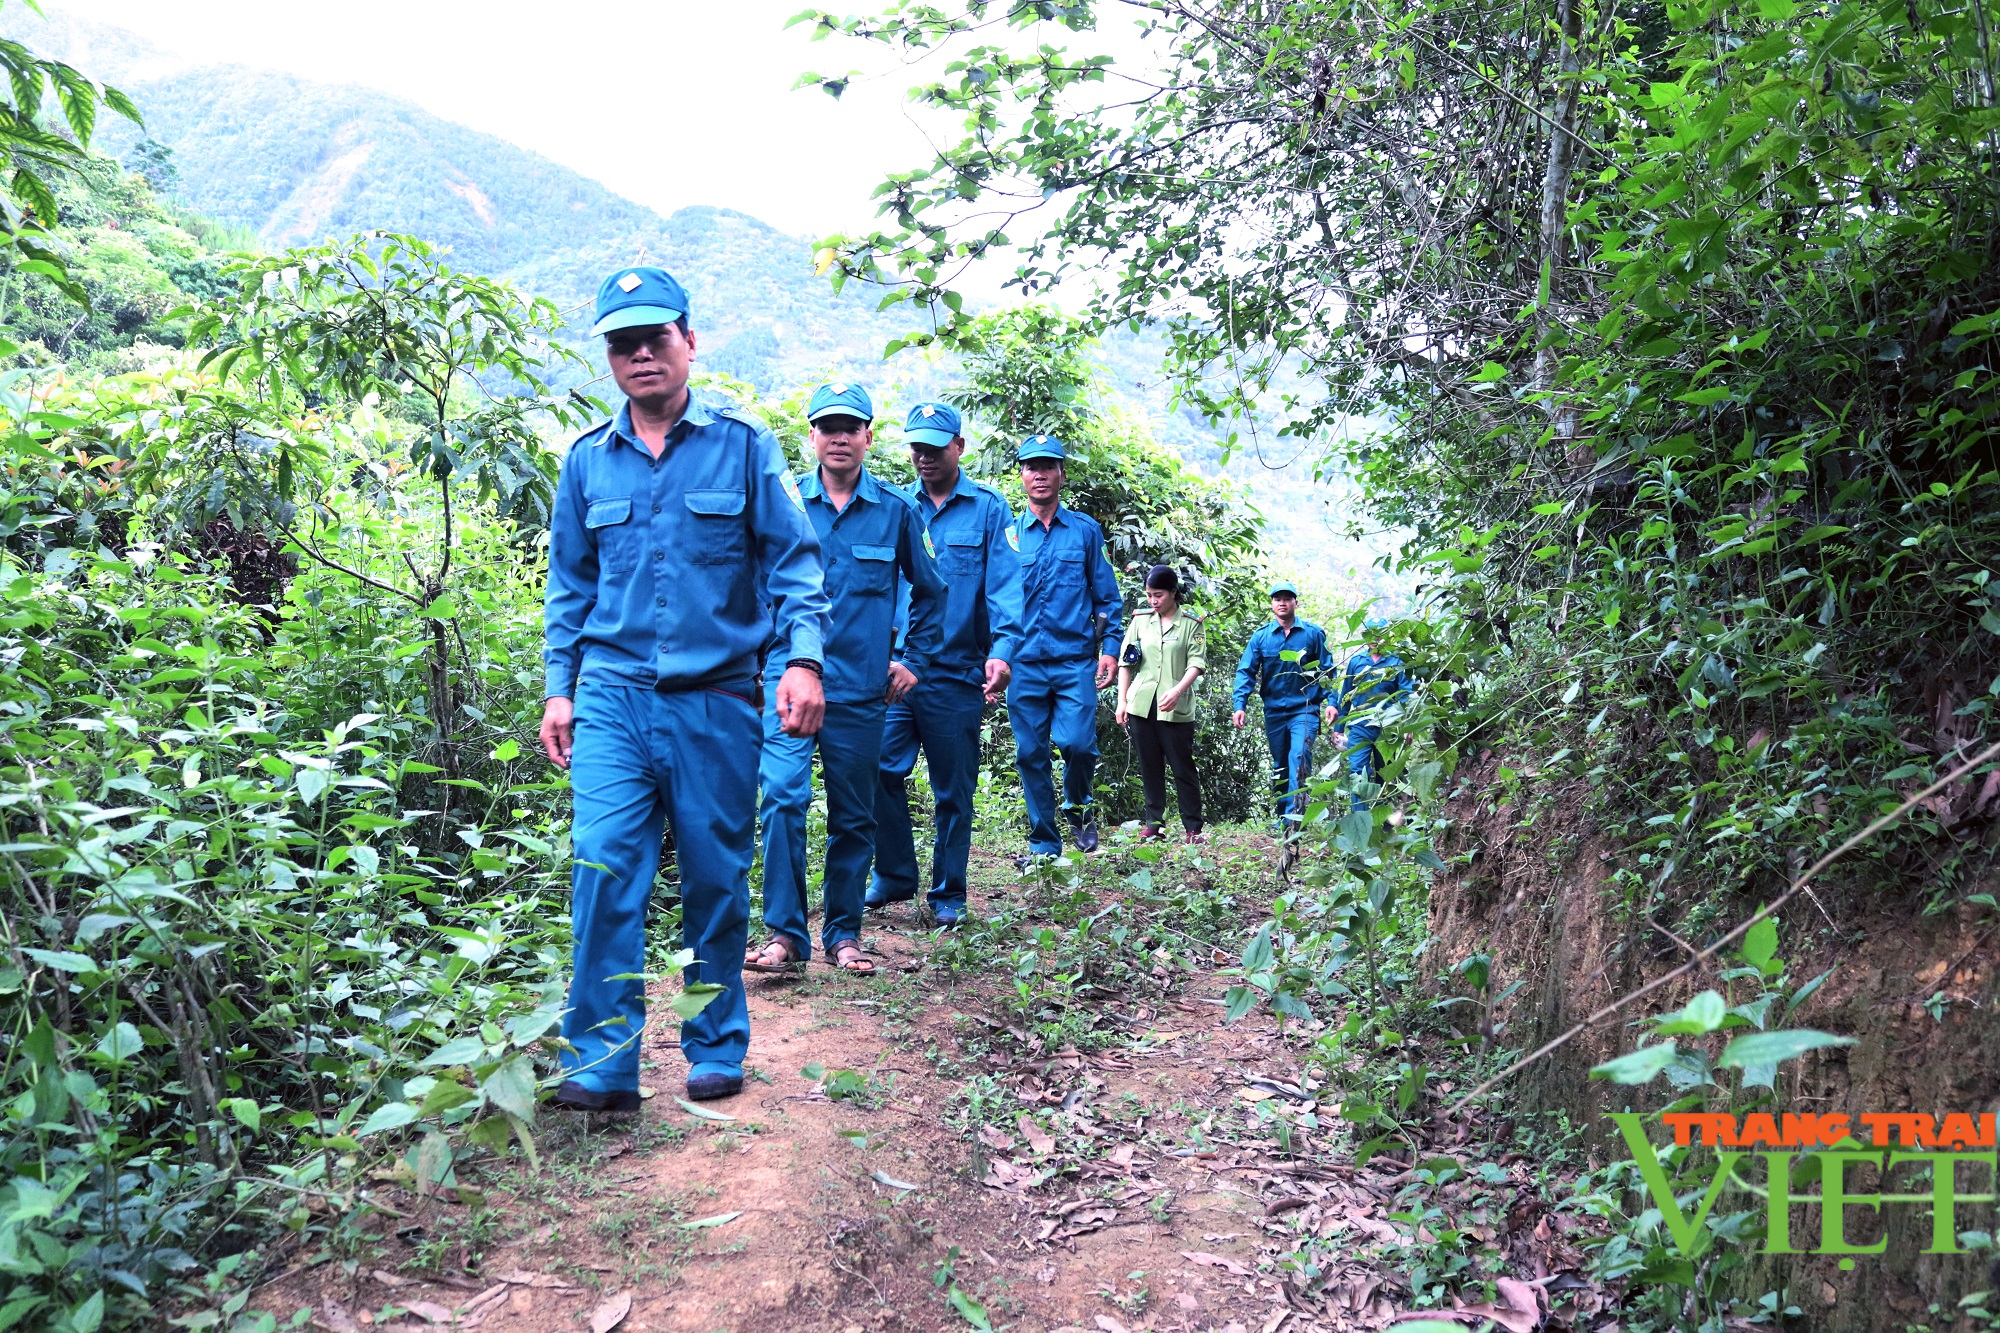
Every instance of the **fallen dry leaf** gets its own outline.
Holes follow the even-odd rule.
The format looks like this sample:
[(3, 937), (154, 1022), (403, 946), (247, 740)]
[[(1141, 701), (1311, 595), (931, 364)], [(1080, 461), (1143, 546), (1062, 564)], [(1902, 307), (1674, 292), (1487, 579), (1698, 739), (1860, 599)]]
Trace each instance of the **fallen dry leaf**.
[(431, 1323), (453, 1323), (457, 1317), (456, 1311), (431, 1301), (413, 1300), (404, 1304), (407, 1311)]
[(1119, 1145), (1107, 1154), (1106, 1160), (1120, 1167), (1128, 1167), (1132, 1164), (1135, 1152), (1135, 1146), (1129, 1143)]
[(1261, 1328), (1260, 1333), (1275, 1333), (1295, 1313), (1289, 1309), (1280, 1309), (1269, 1318)]
[(621, 1291), (606, 1299), (593, 1310), (590, 1316), (590, 1326), (592, 1333), (608, 1333), (619, 1325), (629, 1314), (633, 1302), (630, 1291)]
[(995, 1126), (989, 1124), (980, 1126), (979, 1137), (983, 1143), (999, 1152), (1011, 1152), (1015, 1146), (1015, 1140), (1009, 1135)]
[(1106, 1333), (1128, 1333), (1126, 1327), (1118, 1320), (1108, 1315), (1098, 1314), (1094, 1320), (1096, 1327)]
[(1195, 1264), (1220, 1268), (1234, 1276), (1249, 1277), (1254, 1276), (1253, 1271), (1234, 1260), (1207, 1252), (1180, 1252), (1182, 1257)]
[(418, 1284), (414, 1280), (380, 1268), (371, 1271), (371, 1275), (378, 1283), (394, 1289)]
[(1520, 1279), (1502, 1276), (1495, 1279), (1496, 1290), (1507, 1305), (1531, 1315), (1538, 1315), (1543, 1307), (1544, 1294), (1542, 1289)]
[(359, 1333), (359, 1326), (353, 1317), (338, 1300), (328, 1299), (322, 1306), (316, 1321), (331, 1333)]
[(1017, 1126), (1033, 1153), (1037, 1155), (1045, 1155), (1053, 1151), (1056, 1145), (1053, 1137), (1024, 1113), (1017, 1118)]

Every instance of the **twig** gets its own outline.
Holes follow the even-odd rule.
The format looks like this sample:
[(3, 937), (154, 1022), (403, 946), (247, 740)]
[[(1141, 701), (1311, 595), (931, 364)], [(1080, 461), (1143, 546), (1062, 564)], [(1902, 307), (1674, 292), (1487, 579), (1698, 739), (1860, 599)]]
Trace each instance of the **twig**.
[(1821, 871), (1849, 851), (1895, 823), (1923, 801), (1985, 763), (2000, 756), (1999, 742), (1905, 800), (1894, 810), (1878, 818), (1813, 863), (1791, 887), (1683, 965), (1599, 1009), (1555, 1039), (1458, 1098), (1444, 1114), (1458, 1115), (1468, 1104), (1514, 1074), (1554, 1052), (1585, 1031), (1623, 1010), (1626, 1006), (1684, 976), (1744, 936), (1757, 923), (1774, 914), (1805, 889), (1811, 880)]

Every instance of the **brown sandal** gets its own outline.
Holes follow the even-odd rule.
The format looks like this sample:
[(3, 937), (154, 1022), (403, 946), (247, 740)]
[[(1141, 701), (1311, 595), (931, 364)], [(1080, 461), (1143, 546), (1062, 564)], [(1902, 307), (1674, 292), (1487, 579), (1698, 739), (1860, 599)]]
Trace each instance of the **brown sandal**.
[(877, 970), (874, 961), (865, 954), (857, 942), (850, 940), (843, 940), (833, 948), (829, 963), (838, 970), (859, 976), (873, 976)]
[[(803, 968), (805, 963), (792, 941), (781, 935), (774, 935), (761, 949), (754, 953), (746, 954), (742, 969), (752, 972), (774, 974), (790, 973)], [(771, 956), (775, 950), (779, 955), (774, 960)]]

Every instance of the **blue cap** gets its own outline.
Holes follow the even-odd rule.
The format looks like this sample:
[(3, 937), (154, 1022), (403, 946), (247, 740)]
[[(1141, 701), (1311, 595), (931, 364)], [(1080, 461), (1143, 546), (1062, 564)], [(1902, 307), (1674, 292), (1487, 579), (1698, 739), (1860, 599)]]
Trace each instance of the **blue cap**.
[(837, 382), (820, 386), (812, 396), (806, 414), (809, 422), (828, 416), (848, 416), (867, 422), (873, 422), (874, 410), (871, 398), (866, 389), (860, 385)]
[(1268, 596), (1275, 598), (1282, 595), (1297, 598), (1299, 593), (1295, 584), (1288, 580), (1281, 580), (1271, 585)]
[(1364, 622), (1364, 629), (1370, 631), (1378, 631), (1386, 629), (1390, 626), (1391, 622), (1388, 617), (1378, 616), (1368, 616)]
[(599, 289), (590, 337), (626, 328), (671, 324), (690, 314), (687, 292), (679, 282), (664, 270), (656, 267), (636, 267), (617, 271), (607, 277)]
[(948, 404), (937, 402), (924, 402), (914, 406), (908, 414), (904, 433), (906, 443), (935, 448), (945, 447), (962, 434), (962, 421), (959, 411)]
[(1017, 462), (1025, 462), (1033, 459), (1052, 458), (1060, 461), (1066, 459), (1066, 450), (1062, 442), (1053, 436), (1038, 433), (1023, 440), (1017, 451)]

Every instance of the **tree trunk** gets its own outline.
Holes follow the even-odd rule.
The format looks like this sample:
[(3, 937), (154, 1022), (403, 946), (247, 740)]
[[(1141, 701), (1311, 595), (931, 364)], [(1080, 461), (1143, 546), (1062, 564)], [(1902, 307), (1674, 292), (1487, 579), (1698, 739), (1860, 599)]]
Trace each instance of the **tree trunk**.
[[(1561, 299), (1567, 239), (1567, 201), (1579, 153), (1577, 129), (1581, 98), (1581, 36), (1584, 0), (1557, 0), (1557, 25), (1561, 36), (1556, 89), (1548, 120), (1549, 145), (1543, 183), (1538, 235), (1540, 265), (1546, 291), (1537, 304), (1537, 344), (1532, 383), (1534, 390), (1545, 392), (1554, 387), (1561, 350), (1550, 345), (1558, 327), (1554, 312)], [(1545, 401), (1544, 408), (1555, 421), (1557, 440), (1566, 440), (1574, 436), (1575, 410)]]

